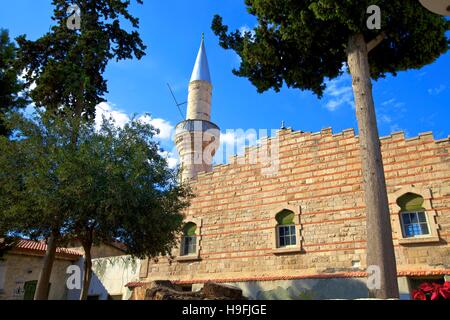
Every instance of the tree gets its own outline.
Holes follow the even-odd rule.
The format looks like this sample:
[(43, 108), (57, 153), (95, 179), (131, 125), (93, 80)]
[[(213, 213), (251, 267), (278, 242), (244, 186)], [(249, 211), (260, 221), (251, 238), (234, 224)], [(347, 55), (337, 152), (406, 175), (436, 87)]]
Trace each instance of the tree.
[[(121, 18), (129, 22), (134, 29), (139, 28), (139, 20), (128, 12), (130, 1), (112, 0), (53, 0), (54, 11), (52, 19), (58, 23), (51, 27), (51, 31), (35, 41), (26, 40), (25, 35), (18, 37), (20, 66), (26, 71), (25, 78), (28, 84), (35, 83), (36, 87), (30, 94), (37, 107), (45, 107), (48, 112), (66, 116), (82, 117), (92, 120), (95, 116), (95, 106), (104, 100), (103, 96), (107, 91), (107, 82), (102, 76), (109, 61), (113, 59), (117, 60), (130, 59), (134, 56), (139, 59), (144, 56), (146, 47), (143, 43), (137, 31), (128, 32), (121, 27)], [(80, 9), (80, 29), (69, 29), (66, 22), (70, 16), (66, 10), (75, 3)], [(142, 4), (142, 0), (135, 1)]]
[[(67, 221), (67, 205), (61, 193), (62, 182), (58, 178), (58, 164), (61, 160), (63, 148), (67, 148), (68, 141), (63, 141), (63, 136), (59, 135), (58, 130), (52, 127), (48, 129), (36, 122), (26, 120), (17, 113), (8, 115), (6, 119), (8, 127), (14, 130), (14, 135), (9, 139), (0, 136), (0, 225), (3, 232), (13, 237), (26, 235), (33, 239), (40, 238), (47, 238), (54, 234), (53, 241), (64, 233), (65, 222)], [(53, 260), (56, 251), (51, 252)], [(48, 243), (48, 247), (52, 247), (53, 243)], [(11, 123), (13, 118), (15, 125)]]
[(182, 226), (183, 217), (181, 211), (189, 205), (190, 190), (177, 184), (177, 171), (169, 169), (166, 160), (160, 156), (158, 145), (151, 139), (156, 131), (150, 126), (135, 120), (121, 129), (113, 126), (112, 122), (104, 122), (100, 132), (95, 132), (93, 126), (81, 129), (76, 152), (64, 170), (66, 179), (72, 182), (64, 192), (65, 198), (73, 209), (72, 222), (68, 229), (72, 236), (80, 241), (85, 251), (85, 258), (83, 284), (81, 298), (86, 300), (92, 273), (91, 249), (93, 245), (116, 239), (126, 244), (128, 253), (141, 258), (146, 256), (151, 257), (168, 254), (176, 243), (177, 236)]
[[(381, 273), (381, 288), (369, 290), (371, 296), (381, 298), (398, 297), (397, 275), (390, 222), (390, 218), (380, 144), (375, 115), (371, 81), (409, 69), (417, 69), (432, 62), (448, 50), (449, 41), (444, 34), (449, 28), (449, 21), (424, 9), (418, 1), (358, 0), (351, 1), (319, 0), (245, 0), (248, 12), (257, 17), (258, 23), (251, 33), (236, 31), (229, 33), (220, 16), (215, 16), (212, 23), (212, 29), (219, 38), (222, 48), (234, 50), (241, 58), (240, 68), (232, 71), (235, 75), (248, 78), (260, 93), (272, 88), (277, 92), (285, 84), (290, 87), (313, 91), (320, 99), (324, 91), (326, 79), (336, 78), (344, 72), (342, 66), (346, 64), (352, 77), (358, 125), (367, 220), (367, 265), (379, 266)], [(377, 5), (381, 10), (381, 30), (369, 30), (366, 20), (371, 17), (366, 13), (370, 5)]]
[(177, 185), (177, 171), (168, 167), (167, 162), (160, 154), (160, 146), (151, 139), (156, 131), (150, 125), (134, 120), (122, 129), (115, 127), (113, 121), (105, 121), (100, 131), (96, 131), (95, 124), (86, 122), (81, 124), (76, 145), (71, 144), (71, 124), (57, 117), (50, 119), (41, 114), (30, 120), (16, 115), (15, 137), (12, 141), (5, 139), (0, 140), (0, 162), (3, 171), (0, 175), (0, 224), (14, 234), (24, 234), (34, 238), (46, 238), (54, 231), (60, 244), (76, 240), (82, 244), (85, 253), (82, 298), (86, 300), (92, 273), (91, 249), (93, 245), (118, 240), (127, 245), (129, 254), (139, 257), (169, 254), (174, 245), (182, 225), (183, 216), (180, 212), (189, 205), (190, 189)]
[[(71, 141), (73, 145), (77, 142), (79, 127), (82, 121), (92, 121), (95, 117), (95, 105), (104, 100), (103, 96), (107, 91), (107, 81), (102, 77), (107, 64), (111, 59), (119, 60), (129, 59), (134, 56), (140, 59), (145, 53), (145, 46), (136, 30), (139, 26), (139, 20), (129, 13), (130, 1), (112, 0), (52, 0), (54, 10), (52, 18), (56, 23), (49, 32), (35, 41), (27, 40), (24, 34), (16, 39), (19, 45), (18, 56), (18, 64), (25, 73), (26, 84), (29, 86), (34, 83), (36, 87), (30, 91), (30, 95), (36, 106), (45, 108), (47, 115), (56, 115), (68, 118), (73, 118)], [(49, 280), (53, 263), (58, 237), (57, 231), (49, 235), (47, 250), (35, 295), (35, 299), (46, 299)], [(75, 4), (79, 7), (81, 13), (79, 30), (67, 27), (67, 20), (74, 14), (66, 9)], [(124, 20), (129, 22), (134, 30), (130, 32), (126, 31), (121, 24)], [(141, 5), (143, 0), (136, 0)]]
[(5, 126), (4, 119), (6, 113), (26, 107), (28, 101), (26, 97), (22, 95), (24, 87), (22, 83), (19, 79), (20, 74), (19, 70), (15, 67), (16, 57), (16, 46), (10, 41), (8, 31), (0, 28), (0, 135), (7, 136), (11, 133)]

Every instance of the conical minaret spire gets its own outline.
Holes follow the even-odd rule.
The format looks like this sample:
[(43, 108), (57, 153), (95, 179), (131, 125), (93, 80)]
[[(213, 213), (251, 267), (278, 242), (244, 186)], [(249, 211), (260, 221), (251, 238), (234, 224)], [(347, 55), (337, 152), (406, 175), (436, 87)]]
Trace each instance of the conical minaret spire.
[(210, 120), (212, 88), (211, 79), (204, 41), (204, 37), (202, 34), (202, 38), (190, 80), (189, 87), (188, 100), (187, 115), (186, 119)]
[(208, 172), (212, 170), (212, 160), (215, 153), (219, 146), (220, 138), (220, 131), (218, 127), (210, 121), (211, 113), (212, 84), (211, 79), (204, 41), (204, 36), (203, 34), (189, 83), (188, 101), (186, 119), (176, 126), (176, 131), (175, 142), (179, 153), (182, 170), (181, 181), (188, 181), (196, 178), (198, 173), (203, 171)]
[(204, 34), (202, 34), (202, 38), (200, 46), (195, 63), (192, 74), (191, 75), (190, 82), (196, 81), (197, 80), (206, 81), (212, 84), (209, 69), (208, 60), (206, 55), (206, 51), (204, 43)]

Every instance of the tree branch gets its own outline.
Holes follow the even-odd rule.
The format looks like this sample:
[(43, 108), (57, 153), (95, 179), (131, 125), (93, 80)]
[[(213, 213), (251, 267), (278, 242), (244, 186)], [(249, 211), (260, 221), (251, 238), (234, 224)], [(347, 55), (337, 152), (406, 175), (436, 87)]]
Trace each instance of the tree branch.
[(369, 52), (375, 48), (384, 40), (386, 36), (385, 32), (383, 32), (376, 37), (370, 41), (366, 44), (367, 46), (367, 52)]

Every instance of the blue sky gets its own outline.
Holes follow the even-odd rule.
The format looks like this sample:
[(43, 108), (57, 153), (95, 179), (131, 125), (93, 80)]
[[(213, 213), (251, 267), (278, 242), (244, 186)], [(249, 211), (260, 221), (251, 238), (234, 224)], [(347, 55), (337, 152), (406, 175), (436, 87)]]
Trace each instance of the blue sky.
[[(247, 79), (234, 76), (230, 71), (239, 64), (237, 55), (220, 47), (210, 28), (213, 15), (218, 12), (231, 29), (250, 28), (255, 24), (255, 19), (246, 12), (243, 1), (233, 0), (214, 1), (208, 0), (192, 0), (154, 1), (144, 0), (144, 6), (132, 5), (132, 12), (141, 19), (140, 33), (147, 47), (147, 55), (142, 59), (110, 63), (105, 74), (108, 84), (109, 93), (105, 97), (108, 102), (100, 107), (111, 112), (120, 121), (124, 121), (132, 114), (151, 113), (153, 125), (161, 127), (162, 133), (159, 138), (163, 147), (168, 150), (170, 157), (176, 157), (171, 139), (174, 125), (182, 119), (165, 84), (170, 83), (179, 102), (187, 101), (187, 87), (201, 38), (201, 33), (205, 32), (205, 42), (213, 85), (212, 119), (224, 132), (228, 129), (278, 129), (283, 119), (287, 126), (297, 130), (317, 132), (326, 127), (332, 127), (334, 132), (357, 127), (352, 94), (350, 77), (345, 75), (330, 82), (324, 97), (320, 101), (311, 93), (286, 88), (277, 93), (271, 91), (259, 94)], [(433, 131), (436, 139), (444, 138), (450, 135), (450, 76), (450, 52), (422, 69), (399, 73), (397, 77), (390, 76), (374, 83), (374, 94), (378, 118), (378, 124), (381, 137), (402, 129), (410, 137), (426, 131)], [(50, 0), (15, 0), (2, 3), (0, 14), (0, 27), (8, 29), (12, 38), (25, 33), (29, 39), (35, 39), (48, 31), (51, 24), (52, 5)]]

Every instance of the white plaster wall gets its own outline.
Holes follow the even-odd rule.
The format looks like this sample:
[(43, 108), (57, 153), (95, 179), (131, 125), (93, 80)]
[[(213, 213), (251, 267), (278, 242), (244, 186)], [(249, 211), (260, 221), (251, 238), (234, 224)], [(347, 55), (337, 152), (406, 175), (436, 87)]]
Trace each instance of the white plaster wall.
[[(27, 281), (33, 281), (38, 280), (42, 265), (43, 256), (35, 256), (27, 254), (17, 254), (12, 252), (5, 255), (3, 263), (4, 272), (0, 272), (0, 282), (3, 282), (3, 286), (3, 290), (0, 290), (0, 300), (22, 300), (24, 297), (24, 286)], [(67, 292), (66, 287), (66, 281), (67, 277), (66, 270), (70, 265), (76, 263), (69, 260), (67, 260), (56, 258), (53, 265), (50, 280), (50, 285), (49, 300), (65, 300)], [(3, 281), (1, 279), (3, 276)]]
[[(104, 300), (108, 299), (108, 295), (122, 295), (122, 299), (126, 300), (130, 297), (131, 291), (124, 286), (129, 282), (134, 281), (139, 281), (140, 259), (134, 259), (128, 255), (124, 255), (122, 256), (110, 257), (93, 259), (93, 273), (88, 293), (90, 295), (99, 295), (99, 300)], [(79, 300), (80, 290), (75, 289), (73, 290), (69, 290), (68, 297), (69, 300)], [(83, 262), (82, 260), (78, 264), (82, 271)]]

